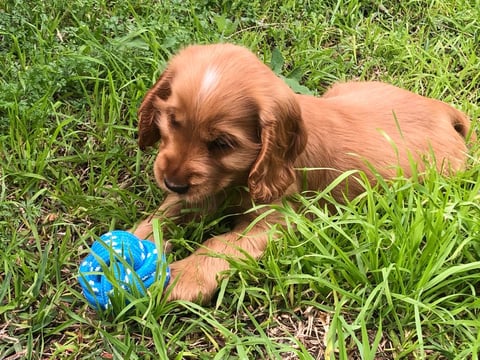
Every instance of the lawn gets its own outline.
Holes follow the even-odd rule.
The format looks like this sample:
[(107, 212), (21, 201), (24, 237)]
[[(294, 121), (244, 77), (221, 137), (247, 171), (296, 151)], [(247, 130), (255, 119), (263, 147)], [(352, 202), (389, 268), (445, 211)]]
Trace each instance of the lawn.
[[(285, 214), (286, 226), (271, 229), (281, 234), (259, 261), (232, 261), (232, 271), (220, 283), (218, 296), (209, 306), (163, 301), (161, 285), (150, 287), (150, 297), (140, 298), (117, 310), (98, 314), (87, 305), (77, 281), (78, 267), (96, 236), (112, 229), (127, 229), (158, 207), (163, 195), (155, 185), (151, 169), (155, 151), (141, 153), (136, 144), (136, 112), (143, 96), (160, 74), (171, 54), (189, 43), (233, 42), (252, 49), (297, 91), (321, 94), (335, 81), (355, 79), (382, 80), (449, 103), (469, 114), (475, 125), (480, 112), (480, 4), (479, 0), (381, 1), (354, 0), (320, 1), (170, 0), (62, 1), (2, 0), (0, 8), (0, 359), (355, 359), (427, 358), (432, 359), (477, 359), (480, 352), (480, 148), (474, 143), (467, 170), (448, 179), (429, 169), (421, 182), (400, 177), (393, 183), (382, 181), (349, 204), (335, 204), (327, 191), (297, 196), (302, 208), (296, 213), (287, 205), (273, 209)], [(175, 244), (168, 261), (188, 255), (207, 234), (223, 230), (214, 217), (181, 228), (173, 226), (164, 236)], [(319, 199), (326, 199), (338, 210), (332, 215), (319, 205)]]

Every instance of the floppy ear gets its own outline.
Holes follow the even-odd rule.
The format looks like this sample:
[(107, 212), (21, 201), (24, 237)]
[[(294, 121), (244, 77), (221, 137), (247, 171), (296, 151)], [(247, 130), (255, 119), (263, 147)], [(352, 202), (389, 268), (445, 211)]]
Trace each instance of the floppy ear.
[(138, 141), (140, 149), (144, 150), (148, 147), (153, 145), (160, 140), (160, 132), (158, 127), (155, 123), (155, 119), (159, 111), (155, 104), (156, 99), (167, 100), (171, 94), (171, 83), (172, 75), (168, 68), (160, 77), (153, 87), (148, 91), (138, 111), (139, 124), (138, 133)]
[(260, 105), (260, 113), (261, 149), (257, 158), (251, 169), (248, 181), (250, 193), (254, 201), (262, 203), (268, 203), (282, 196), (287, 189), (295, 180), (294, 162), (306, 146), (307, 136), (301, 116), (301, 111), (293, 93), (285, 93), (283, 97), (272, 95)]

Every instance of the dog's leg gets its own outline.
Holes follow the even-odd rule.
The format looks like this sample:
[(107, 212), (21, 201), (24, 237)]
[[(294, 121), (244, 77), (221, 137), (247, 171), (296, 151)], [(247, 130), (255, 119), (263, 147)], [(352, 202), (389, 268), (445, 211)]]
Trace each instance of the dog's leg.
[(130, 230), (136, 236), (141, 239), (146, 239), (153, 240), (153, 227), (152, 223), (154, 219), (161, 218), (167, 218), (173, 221), (178, 222), (183, 206), (182, 201), (174, 194), (169, 194), (161, 205), (156, 212), (144, 220), (139, 223), (136, 227)]
[(246, 255), (257, 259), (261, 257), (265, 250), (269, 237), (269, 233), (272, 223), (282, 221), (280, 214), (275, 214), (258, 221), (253, 227), (249, 227), (254, 218), (242, 216), (241, 222), (236, 225), (232, 231), (206, 240), (196, 252), (186, 258), (170, 264), (172, 275), (169, 286), (169, 301), (178, 299), (205, 303), (210, 301), (217, 288), (217, 275), (230, 267), (226, 258), (243, 259)]

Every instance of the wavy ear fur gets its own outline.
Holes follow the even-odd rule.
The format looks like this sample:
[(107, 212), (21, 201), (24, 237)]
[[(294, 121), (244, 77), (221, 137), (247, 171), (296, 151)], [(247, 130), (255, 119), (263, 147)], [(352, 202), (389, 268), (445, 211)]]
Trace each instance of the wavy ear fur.
[(156, 99), (167, 100), (171, 94), (171, 83), (172, 75), (168, 69), (163, 73), (155, 84), (147, 93), (138, 111), (139, 124), (138, 133), (138, 142), (140, 149), (144, 150), (148, 147), (153, 145), (160, 140), (160, 132), (158, 127), (155, 123), (155, 120), (158, 110), (155, 104)]
[(262, 146), (258, 156), (250, 171), (248, 182), (251, 196), (256, 201), (262, 203), (269, 203), (282, 196), (290, 185), (295, 181), (294, 163), (296, 159), (304, 150), (307, 140), (307, 135), (301, 115), (301, 111), (294, 94), (289, 89), (283, 91), (282, 95), (273, 93), (260, 103), (260, 114), (261, 142)]

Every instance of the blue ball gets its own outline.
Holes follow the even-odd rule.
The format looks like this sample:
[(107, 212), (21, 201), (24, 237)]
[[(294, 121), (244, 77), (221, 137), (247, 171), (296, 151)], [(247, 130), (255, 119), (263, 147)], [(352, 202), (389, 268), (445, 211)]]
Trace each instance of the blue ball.
[(95, 309), (107, 309), (111, 304), (111, 296), (115, 288), (104, 272), (104, 269), (111, 269), (116, 282), (121, 288), (130, 293), (136, 292), (144, 296), (146, 291), (151, 284), (162, 276), (156, 272), (165, 269), (165, 280), (164, 287), (166, 287), (170, 279), (170, 268), (164, 265), (166, 261), (164, 255), (159, 259), (155, 244), (147, 240), (141, 240), (131, 233), (124, 231), (114, 230), (103, 235), (92, 245), (91, 252), (82, 262), (79, 269), (79, 281), (84, 295), (90, 305)]

